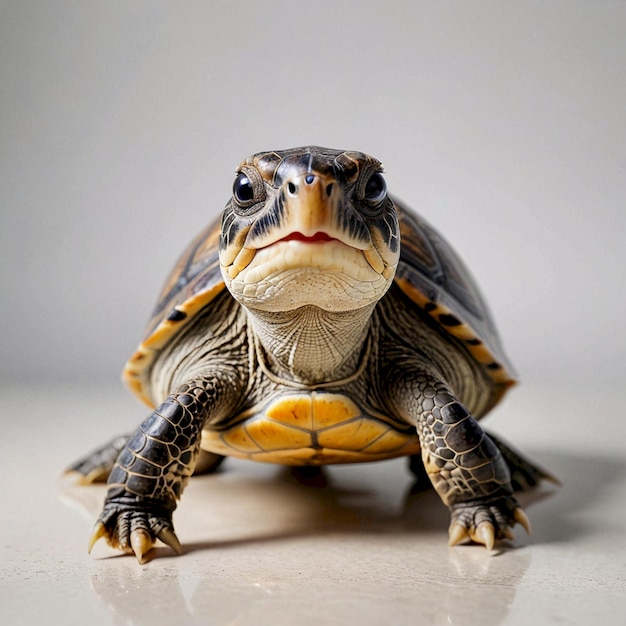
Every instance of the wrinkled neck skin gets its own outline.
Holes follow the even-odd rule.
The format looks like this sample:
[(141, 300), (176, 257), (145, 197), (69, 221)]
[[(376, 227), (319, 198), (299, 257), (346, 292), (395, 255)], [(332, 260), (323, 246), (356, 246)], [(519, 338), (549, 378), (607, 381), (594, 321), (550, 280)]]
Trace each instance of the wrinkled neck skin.
[(331, 383), (351, 376), (358, 368), (375, 303), (356, 310), (331, 312), (313, 305), (308, 305), (290, 311), (274, 312), (246, 309), (258, 341), (264, 353), (264, 359), (272, 374), (284, 379), (308, 385)]

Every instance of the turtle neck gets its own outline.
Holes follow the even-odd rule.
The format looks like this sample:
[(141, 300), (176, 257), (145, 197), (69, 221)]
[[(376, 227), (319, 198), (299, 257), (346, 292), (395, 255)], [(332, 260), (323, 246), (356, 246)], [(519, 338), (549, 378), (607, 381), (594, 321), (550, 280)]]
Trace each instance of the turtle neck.
[(282, 378), (312, 385), (331, 382), (352, 375), (358, 367), (363, 345), (369, 329), (374, 304), (353, 311), (330, 312), (313, 305), (308, 305), (290, 311), (272, 312), (248, 309), (249, 318), (265, 355), (267, 364), (274, 374)]

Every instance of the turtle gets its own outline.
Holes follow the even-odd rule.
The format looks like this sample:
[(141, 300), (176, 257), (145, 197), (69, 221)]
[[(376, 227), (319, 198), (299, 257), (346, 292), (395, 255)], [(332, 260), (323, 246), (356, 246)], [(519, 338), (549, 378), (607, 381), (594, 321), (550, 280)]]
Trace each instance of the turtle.
[(517, 380), (488, 309), (472, 276), (450, 244), (422, 217), (388, 192), (381, 162), (362, 152), (312, 146), (255, 153), (238, 166), (230, 197), (219, 219), (209, 224), (187, 247), (166, 281), (141, 344), (124, 369), (124, 378), (130, 389), (153, 410), (132, 435), (118, 438), (71, 466), (85, 483), (109, 478), (106, 498), (90, 539), (89, 551), (101, 537), (115, 548), (135, 555), (141, 564), (158, 538), (180, 554), (182, 548), (172, 526), (172, 514), (191, 474), (214, 471), (226, 456), (298, 467), (374, 461), (407, 456), (418, 482), (431, 484), (450, 512), (449, 545), (472, 542), (493, 548), (498, 539), (513, 539), (511, 528), (518, 523), (530, 533), (530, 522), (514, 493), (534, 486), (549, 475), (498, 439), (485, 433), (478, 423)]

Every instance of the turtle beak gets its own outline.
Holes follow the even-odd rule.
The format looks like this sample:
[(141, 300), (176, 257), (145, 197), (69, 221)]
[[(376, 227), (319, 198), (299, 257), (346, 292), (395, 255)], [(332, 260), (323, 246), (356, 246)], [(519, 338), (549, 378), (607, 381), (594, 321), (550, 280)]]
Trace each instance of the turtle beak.
[(340, 187), (333, 178), (322, 174), (312, 172), (295, 176), (283, 184), (282, 189), (286, 214), (286, 224), (291, 232), (298, 232), (307, 239), (314, 238), (320, 234), (331, 234), (343, 193)]

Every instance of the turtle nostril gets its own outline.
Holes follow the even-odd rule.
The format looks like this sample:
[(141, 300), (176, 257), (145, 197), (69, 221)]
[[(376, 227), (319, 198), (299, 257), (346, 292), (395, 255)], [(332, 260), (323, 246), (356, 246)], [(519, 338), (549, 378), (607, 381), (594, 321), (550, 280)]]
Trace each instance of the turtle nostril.
[(288, 190), (290, 194), (295, 195), (297, 192), (297, 187), (294, 183), (290, 182), (288, 184)]
[(315, 178), (315, 176), (310, 174), (305, 177), (305, 183), (307, 184), (311, 184), (314, 182)]
[(328, 197), (330, 197), (332, 193), (334, 185), (335, 184), (331, 183), (327, 185), (326, 190), (325, 190)]

